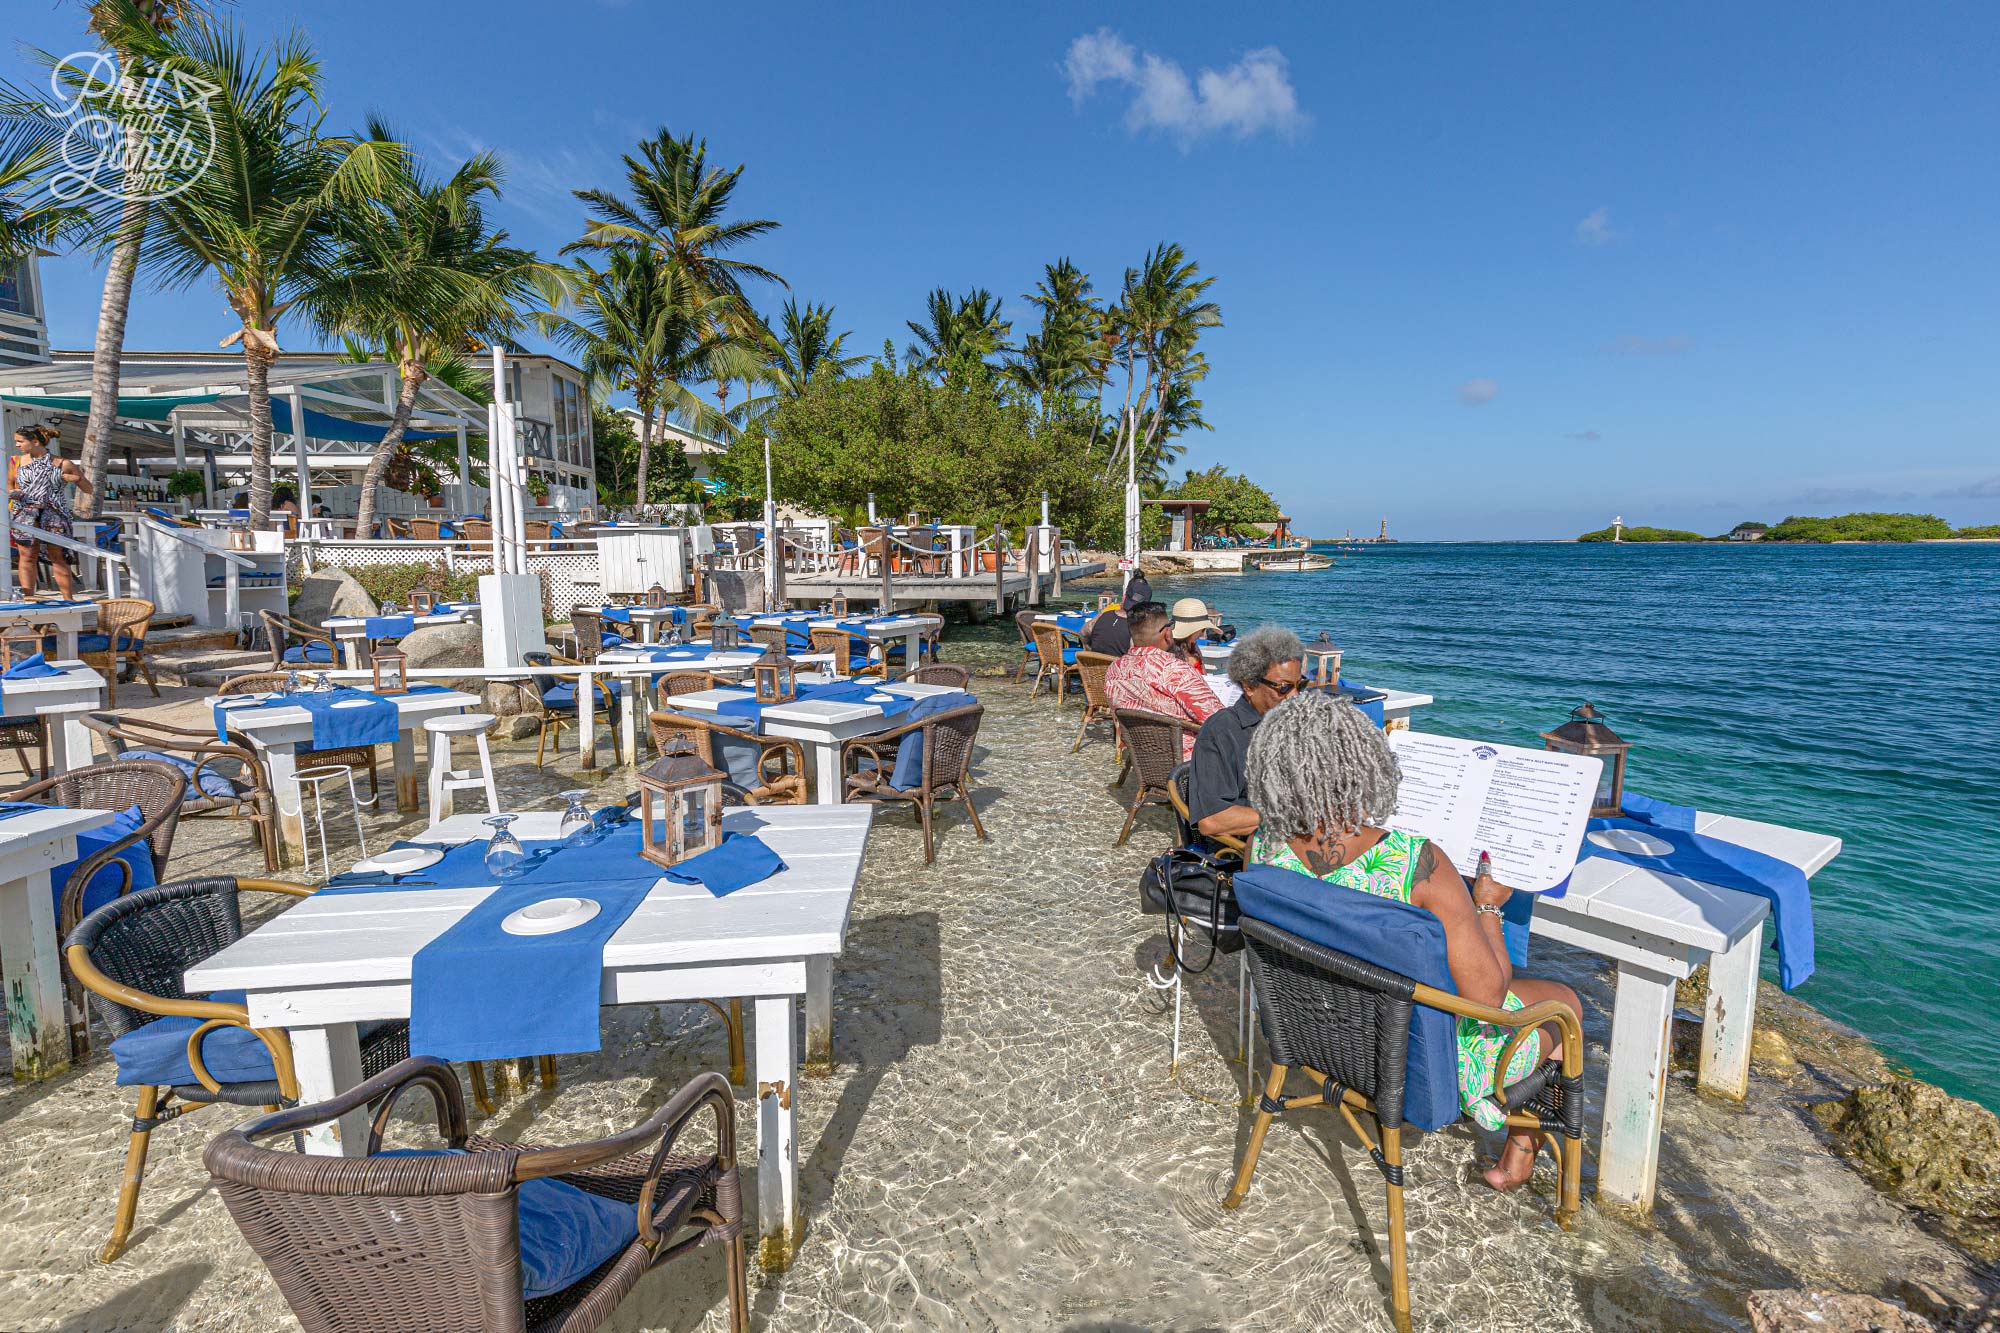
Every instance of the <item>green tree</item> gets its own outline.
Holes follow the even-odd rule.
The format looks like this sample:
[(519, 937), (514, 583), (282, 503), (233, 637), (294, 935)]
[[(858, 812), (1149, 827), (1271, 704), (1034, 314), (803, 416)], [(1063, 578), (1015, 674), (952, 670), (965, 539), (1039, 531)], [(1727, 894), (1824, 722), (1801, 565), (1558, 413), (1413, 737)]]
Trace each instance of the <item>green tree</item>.
[(793, 398), (820, 379), (846, 377), (869, 359), (861, 355), (846, 355), (845, 342), (849, 332), (833, 333), (833, 307), (808, 304), (801, 308), (794, 299), (787, 298), (776, 330), (760, 327), (753, 346), (761, 362), (754, 380), (768, 391), (748, 399), (728, 414), (739, 429), (747, 429), (767, 416), (780, 402)]
[(1024, 337), (1020, 350), (1009, 366), (1009, 377), (1040, 404), (1044, 417), (1077, 411), (1083, 395), (1095, 390), (1101, 401), (1094, 416), (1101, 416), (1102, 372), (1110, 365), (1104, 338), (1104, 318), (1089, 278), (1067, 256), (1045, 267), (1045, 274), (1036, 291), (1023, 297), (1042, 315), (1039, 328)]
[(148, 24), (121, 23), (114, 44), (141, 55), (157, 67), (183, 70), (216, 90), (210, 104), (215, 145), (213, 161), (180, 191), (155, 202), (145, 248), (163, 286), (183, 289), (207, 277), (218, 285), (239, 325), (222, 345), (242, 345), (251, 423), (251, 522), (267, 523), (271, 500), (272, 424), (268, 373), (278, 354), (277, 326), (328, 265), (342, 212), (360, 208), (389, 188), (402, 148), (383, 142), (360, 143), (324, 132), (319, 62), (302, 34), (282, 37), (268, 56), (254, 56), (238, 30), (199, 14), (170, 40)]
[[(1206, 360), (1195, 350), (1200, 331), (1221, 325), (1220, 307), (1204, 297), (1215, 278), (1200, 276), (1200, 270), (1178, 244), (1163, 242), (1150, 250), (1139, 268), (1127, 270), (1114, 320), (1119, 332), (1118, 352), (1126, 380), (1126, 402), (1120, 414), (1118, 435), (1104, 466), (1106, 480), (1115, 475), (1125, 453), (1134, 451), (1135, 460), (1142, 460), (1161, 438), (1170, 420), (1163, 407), (1174, 382), (1192, 382), (1207, 374)], [(1138, 363), (1144, 362), (1143, 379)]]
[[(512, 332), (522, 323), (516, 309), (538, 293), (550, 297), (560, 288), (561, 274), (488, 223), (483, 204), (500, 196), (503, 172), (496, 157), (483, 153), (462, 164), (447, 179), (434, 178), (407, 155), (396, 155), (388, 169), (388, 187), (375, 205), (345, 210), (337, 219), (339, 245), (328, 269), (308, 290), (304, 300), (324, 334), (356, 336), (379, 348), (398, 367), (399, 391), (392, 418), (362, 477), (356, 532), (372, 532), (377, 492), (399, 454), (422, 387), (432, 378), (431, 366)], [(392, 146), (396, 139), (380, 121), (370, 124), (368, 142)]]
[(988, 360), (1009, 350), (1007, 341), (1012, 325), (1002, 317), (1001, 302), (986, 289), (977, 287), (954, 300), (945, 288), (937, 288), (927, 296), (925, 320), (905, 322), (915, 339), (906, 349), (906, 361), (945, 380), (987, 383), (992, 372)]
[(1231, 472), (1220, 464), (1203, 471), (1188, 470), (1182, 480), (1166, 493), (1171, 498), (1209, 501), (1209, 507), (1202, 516), (1202, 525), (1214, 531), (1237, 536), (1245, 535), (1254, 525), (1275, 522), (1283, 512), (1270, 493), (1241, 474)]

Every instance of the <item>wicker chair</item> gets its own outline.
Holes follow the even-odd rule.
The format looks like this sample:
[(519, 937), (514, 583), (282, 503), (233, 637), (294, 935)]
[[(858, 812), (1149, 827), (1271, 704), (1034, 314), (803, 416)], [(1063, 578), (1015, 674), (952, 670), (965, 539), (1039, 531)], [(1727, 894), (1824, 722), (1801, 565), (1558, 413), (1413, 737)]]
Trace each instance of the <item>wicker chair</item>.
[(1073, 638), (1052, 621), (1034, 621), (1030, 632), (1036, 647), (1037, 673), (1031, 688), (1032, 699), (1045, 680), (1052, 680), (1060, 706), (1066, 699), (1068, 679), (1080, 676), (1076, 663), (1079, 648), (1065, 645), (1065, 638)]
[(1106, 721), (1113, 723), (1116, 758), (1123, 756), (1123, 738), (1116, 725), (1114, 710), (1105, 680), (1106, 671), (1117, 659), (1112, 656), (1080, 648), (1076, 653), (1077, 676), (1086, 701), (1079, 727), (1072, 749), (1073, 754), (1078, 752), (1092, 721)]
[(664, 698), (718, 688), (722, 682), (714, 673), (703, 671), (676, 671), (665, 675), (659, 680), (658, 691)]
[[(340, 649), (329, 633), (303, 622), (263, 609), (259, 614), (264, 626), (273, 670), (339, 666), (342, 660)], [(297, 647), (290, 646), (292, 638), (300, 641)]]
[(412, 521), (386, 515), (381, 521), (385, 537), (390, 540), (403, 539), (411, 539), (413, 535)]
[[(22, 768), (23, 778), (30, 781), (50, 776), (49, 734), (47, 720), (38, 716), (23, 716), (15, 718), (0, 718), (0, 743), (12, 747)], [(32, 767), (28, 755), (29, 746), (36, 748), (38, 758)]]
[[(909, 802), (916, 808), (923, 830), (926, 864), (934, 864), (933, 807), (946, 800), (962, 801), (980, 840), (987, 839), (971, 794), (970, 765), (984, 706), (975, 703), (945, 711), (884, 731), (848, 740), (843, 744), (841, 764), (845, 799), (886, 802)], [(900, 742), (909, 735), (922, 736), (922, 774), (916, 786), (905, 791), (892, 784)]]
[[(324, 749), (299, 748), (295, 753), (296, 766), (300, 768), (318, 765), (343, 766), (366, 771), (371, 794), (369, 803), (372, 807), (379, 799), (379, 775), (376, 746), (355, 746)], [(275, 691), (283, 686), (289, 673), (282, 671), (250, 673), (225, 679), (217, 689), (218, 696)]]
[[(97, 1014), (115, 1039), (164, 1017), (201, 1019), (201, 1027), (190, 1030), (190, 1041), (218, 1027), (251, 1031), (271, 1056), (273, 1078), (218, 1084), (200, 1058), (198, 1046), (189, 1052), (193, 1082), (140, 1087), (112, 1235), (98, 1257), (110, 1263), (123, 1251), (134, 1222), (151, 1131), (174, 1118), (213, 1103), (275, 1108), (299, 1096), (287, 1034), (281, 1029), (251, 1029), (245, 1006), (187, 994), (182, 980), (185, 972), (243, 936), (239, 894), (247, 889), (304, 898), (311, 890), (296, 884), (222, 876), (189, 880), (141, 890), (99, 908), (66, 935), (65, 957), (71, 972), (90, 993)], [(392, 1023), (370, 1029), (362, 1040), (362, 1072), (374, 1074), (407, 1056), (407, 1023)]]
[(1022, 680), (1028, 666), (1034, 665), (1039, 669), (1039, 652), (1033, 630), (1038, 612), (1031, 608), (1023, 608), (1015, 613), (1014, 619), (1021, 638), (1021, 658), (1014, 677), (1016, 684)]
[[(600, 611), (574, 608), (569, 615), (574, 637), (576, 658), (580, 663), (591, 664), (596, 662), (605, 644), (604, 621)], [(619, 642), (623, 642), (621, 637), (613, 635)]]
[(1131, 807), (1116, 844), (1122, 846), (1128, 839), (1140, 810), (1146, 806), (1172, 803), (1174, 770), (1183, 762), (1183, 738), (1198, 732), (1198, 726), (1184, 719), (1146, 710), (1116, 708), (1113, 715), (1122, 738), (1126, 756), (1137, 775), (1138, 785)]
[(747, 629), (747, 636), (752, 643), (767, 649), (774, 649), (782, 654), (789, 652), (789, 639), (788, 632), (783, 626), (759, 626), (753, 625)]
[(552, 520), (525, 520), (523, 524), (523, 534), (526, 539), (546, 542), (552, 539)]
[[(273, 795), (262, 764), (251, 747), (218, 741), (213, 730), (194, 730), (172, 726), (139, 716), (101, 713), (84, 716), (82, 724), (104, 739), (106, 753), (116, 759), (132, 749), (177, 755), (196, 765), (180, 807), (181, 818), (212, 816), (250, 821), (268, 873), (278, 870)], [(234, 794), (210, 793), (203, 788), (203, 777), (223, 779)]]
[[(815, 626), (808, 629), (810, 651), (815, 654), (834, 654), (837, 673), (862, 677), (874, 675), (888, 679), (887, 659), (872, 660), (867, 657), (867, 640), (839, 626)], [(857, 662), (857, 650), (863, 655)]]
[(441, 539), (441, 521), (436, 519), (422, 518), (411, 518), (410, 523), (411, 534), (416, 540), (433, 541)]
[[(1582, 1137), (1582, 1037), (1579, 1016), (1564, 1003), (1549, 1000), (1514, 1012), (1489, 1008), (1306, 939), (1246, 914), (1240, 918), (1272, 1066), (1225, 1208), (1236, 1209), (1246, 1196), (1270, 1124), (1277, 1114), (1314, 1107), (1336, 1106), (1387, 1181), (1392, 1315), (1400, 1333), (1411, 1329), (1403, 1198), (1402, 1136), (1412, 1021), (1419, 1006), (1512, 1029), (1516, 1033), (1497, 1061), (1494, 1094), (1510, 1127), (1545, 1131), (1561, 1177), (1556, 1220), (1569, 1229), (1579, 1205)], [(1562, 1059), (1546, 1060), (1516, 1085), (1502, 1083), (1519, 1041), (1551, 1021), (1562, 1030)], [(1432, 1084), (1457, 1089), (1457, 1044), (1445, 1039), (1427, 1046)], [(1320, 1089), (1305, 1096), (1284, 1097), (1287, 1075), (1295, 1068)], [(1356, 1111), (1373, 1116), (1380, 1140), (1366, 1132)], [(1437, 953), (1444, 953), (1440, 926)]]
[(656, 747), (664, 754), (669, 740), (678, 735), (692, 740), (697, 754), (714, 769), (722, 770), (712, 739), (718, 735), (759, 747), (755, 785), (745, 787), (725, 778), (725, 797), (735, 797), (750, 805), (805, 805), (809, 800), (803, 744), (794, 739), (767, 737), (724, 724), (714, 719), (670, 711), (650, 712), (649, 721)]
[(1191, 763), (1183, 762), (1173, 769), (1167, 791), (1170, 804), (1175, 814), (1178, 842), (1179, 846), (1197, 846), (1204, 843), (1248, 857), (1248, 844), (1244, 839), (1226, 834), (1202, 834), (1195, 826), (1189, 806), (1189, 786), (1191, 779)]
[[(537, 752), (537, 768), (542, 768), (545, 761), (545, 750), (552, 733), (560, 753), (562, 729), (567, 719), (576, 717), (578, 710), (575, 682), (552, 676), (533, 676), (543, 709)], [(550, 652), (533, 651), (522, 654), (524, 662), (531, 666), (583, 665), (575, 659)], [(599, 706), (608, 711), (613, 707), (618, 696), (613, 686), (602, 680), (593, 678), (591, 684)], [(617, 746), (617, 731), (613, 729), (613, 744)]]
[(454, 525), (461, 539), (469, 541), (490, 541), (493, 534), (490, 520), (482, 518), (467, 518)]
[[(147, 842), (156, 879), (164, 878), (189, 781), (179, 768), (163, 761), (140, 759), (98, 764), (46, 779), (5, 794), (0, 800), (33, 802), (74, 809), (122, 811), (136, 804), (142, 815), (141, 826), (80, 863), (62, 888), (57, 920), (59, 934), (67, 934), (83, 916), (84, 890), (96, 872), (116, 859), (119, 853), (143, 840)], [(120, 894), (130, 889), (130, 872), (124, 869), (125, 885)]]
[(960, 665), (931, 663), (919, 667), (905, 678), (908, 683), (946, 686), (958, 689), (969, 689), (972, 674), (969, 668)]
[(154, 603), (135, 597), (106, 599), (98, 604), (96, 634), (78, 636), (79, 657), (102, 674), (106, 681), (108, 707), (117, 708), (117, 682), (125, 669), (135, 668), (140, 672), (154, 697), (161, 696), (150, 661), (146, 656), (146, 633), (155, 610)]
[[(603, 1325), (648, 1271), (704, 1245), (720, 1245), (725, 1255), (731, 1333), (747, 1330), (748, 1298), (732, 1089), (717, 1072), (697, 1075), (642, 1124), (599, 1140), (554, 1148), (495, 1141), (470, 1134), (462, 1092), (448, 1064), (422, 1057), (403, 1061), (336, 1098), (253, 1120), (212, 1139), (203, 1158), (233, 1219), (270, 1271), (306, 1333), (370, 1329), (420, 1329), (440, 1333), (531, 1329), (577, 1333)], [(626, 1248), (566, 1289), (526, 1300), (517, 1199), (522, 1184), (549, 1177), (634, 1209), (635, 1236)], [(379, 1100), (363, 1158), (307, 1157), (263, 1146)], [(414, 1085), (429, 1093), (449, 1155), (381, 1155), (382, 1135), (395, 1102)], [(681, 1135), (705, 1112), (712, 1116), (716, 1147), (706, 1155), (675, 1153)]]

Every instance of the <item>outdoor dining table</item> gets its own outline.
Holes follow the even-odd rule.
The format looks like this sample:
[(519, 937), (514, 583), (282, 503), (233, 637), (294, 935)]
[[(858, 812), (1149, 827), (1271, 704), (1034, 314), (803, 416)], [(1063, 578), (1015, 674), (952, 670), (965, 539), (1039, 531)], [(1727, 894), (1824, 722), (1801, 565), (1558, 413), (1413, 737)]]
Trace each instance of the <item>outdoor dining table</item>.
[(4, 987), (13, 1076), (18, 1081), (45, 1079), (67, 1070), (71, 1057), (51, 871), (78, 859), (77, 835), (111, 822), (111, 811), (53, 808), (20, 812), (0, 821), (0, 987)]
[(41, 717), (47, 724), (51, 774), (60, 774), (91, 766), (94, 761), (91, 733), (82, 723), (85, 715), (102, 708), (105, 682), (96, 670), (77, 660), (56, 659), (47, 664), (60, 669), (57, 675), (19, 679), (0, 679), (0, 713), (9, 718)]
[[(796, 1005), (805, 1000), (805, 1068), (814, 1074), (831, 1069), (831, 965), (841, 951), (873, 812), (868, 806), (840, 808), (760, 807), (727, 810), (724, 831), (758, 836), (788, 867), (768, 879), (717, 898), (701, 885), (659, 880), (603, 947), (602, 1004), (651, 1004), (739, 997), (754, 1001), (753, 1054), (757, 1119), (759, 1252), (777, 1268), (789, 1261), (800, 1234), (795, 1129), (800, 1063), (794, 1031)], [(492, 887), (411, 889), (359, 893), (322, 890), (257, 928), (186, 973), (188, 991), (243, 990), (253, 1025), (288, 1029), (302, 1102), (323, 1101), (361, 1082), (358, 1024), (410, 1018), (412, 959), (493, 891)], [(310, 1154), (361, 1156), (368, 1142), (368, 1112), (359, 1108), (336, 1122), (304, 1132), (303, 1148)], [(453, 844), (486, 837), (481, 815), (455, 815), (421, 834), (421, 842)], [(523, 840), (553, 840), (560, 830), (558, 811), (519, 814), (512, 829)]]
[(78, 658), (78, 638), (81, 633), (94, 630), (97, 622), (97, 603), (87, 600), (51, 600), (47, 601), (0, 601), (0, 630), (45, 625), (53, 627), (57, 643), (56, 656), (66, 660)]
[[(900, 716), (886, 715), (880, 703), (805, 698), (764, 707), (754, 727), (761, 735), (798, 740), (808, 752), (814, 768), (814, 803), (820, 805), (839, 805), (844, 800), (840, 769), (842, 744), (851, 738), (888, 730), (900, 724)], [(676, 710), (717, 718), (721, 704), (749, 697), (752, 692), (744, 689), (714, 689), (675, 696), (666, 702)], [(916, 699), (959, 692), (959, 687), (908, 682), (881, 684), (878, 692)], [(748, 719), (730, 718), (731, 723), (740, 724)]]
[(412, 620), (411, 632), (420, 627), (463, 623), (476, 618), (476, 611), (472, 607), (424, 613), (395, 612), (388, 616), (360, 617), (329, 617), (322, 624), (341, 648), (343, 664), (347, 669), (359, 669), (365, 665), (363, 652), (375, 642), (401, 639), (402, 634), (369, 634), (368, 625), (371, 620), (395, 619), (406, 616)]
[[(302, 855), (305, 847), (304, 808), (297, 775), (296, 751), (312, 748), (313, 718), (305, 708), (275, 698), (263, 707), (233, 707), (225, 713), (228, 730), (248, 740), (262, 755), (271, 784), (282, 844), (288, 855)], [(483, 702), (476, 696), (447, 688), (429, 692), (384, 695), (397, 706), (397, 732), (392, 748), (397, 809), (410, 812), (418, 808), (414, 736), (428, 719), (457, 713)], [(212, 707), (218, 700), (212, 697), (206, 701)]]
[[(1709, 969), (1705, 1020), (1702, 1027), (1698, 1087), (1738, 1100), (1746, 1096), (1768, 901), (1759, 896), (1601, 857), (1580, 861), (1562, 898), (1536, 897), (1530, 935), (1559, 941), (1616, 962), (1616, 986), (1598, 1163), (1598, 1194), (1604, 1200), (1650, 1210), (1656, 1185), (1677, 981), (1706, 961)], [(1842, 850), (1839, 837), (1729, 816), (1697, 811), (1693, 831), (1789, 862), (1810, 877)]]
[[(1370, 690), (1383, 695), (1384, 731), (1408, 729), (1414, 710), (1435, 703), (1434, 696), (1424, 693), (1370, 686)], [(1234, 704), (1241, 696), (1242, 688), (1227, 676), (1218, 672), (1208, 672), (1203, 678), (1225, 707)]]
[(885, 658), (891, 646), (900, 641), (904, 647), (906, 668), (913, 669), (921, 660), (921, 641), (926, 632), (943, 626), (943, 619), (937, 616), (902, 614), (857, 622), (851, 617), (844, 621), (827, 615), (808, 614), (802, 617), (778, 615), (747, 618), (747, 623), (766, 627), (783, 625), (804, 618), (811, 628), (844, 628), (868, 641), (875, 649), (873, 657)]
[(637, 640), (644, 645), (659, 642), (661, 626), (667, 624), (687, 625), (689, 617), (688, 608), (681, 606), (654, 607), (639, 605), (629, 605), (620, 607), (600, 607), (598, 611), (607, 629), (616, 632), (622, 624), (629, 623), (637, 633)]

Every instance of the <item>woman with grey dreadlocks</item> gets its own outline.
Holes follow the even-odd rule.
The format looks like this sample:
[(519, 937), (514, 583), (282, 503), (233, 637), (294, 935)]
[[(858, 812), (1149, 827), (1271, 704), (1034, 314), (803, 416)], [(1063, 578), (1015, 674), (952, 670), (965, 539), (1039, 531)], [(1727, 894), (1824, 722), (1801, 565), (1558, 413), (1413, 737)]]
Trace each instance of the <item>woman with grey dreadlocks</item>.
[[(1514, 891), (1494, 880), (1484, 866), (1470, 888), (1435, 846), (1420, 836), (1380, 827), (1395, 808), (1400, 769), (1383, 735), (1351, 702), (1311, 689), (1296, 694), (1267, 713), (1248, 749), (1247, 797), (1260, 818), (1250, 859), (1429, 910), (1444, 926), (1450, 972), (1459, 994), (1473, 1002), (1514, 1010), (1549, 999), (1562, 1000), (1581, 1013), (1580, 1001), (1567, 985), (1513, 974), (1502, 933), (1501, 909)], [(1506, 1029), (1461, 1017), (1457, 1032), (1460, 1104), (1483, 1128), (1504, 1128), (1503, 1114), (1490, 1097), (1496, 1063), (1510, 1034)], [(1504, 1193), (1528, 1180), (1543, 1136), (1538, 1131), (1513, 1130), (1497, 1164), (1484, 1173), (1487, 1183)], [(1510, 1083), (1531, 1073), (1542, 1059), (1560, 1056), (1561, 1032), (1550, 1023), (1522, 1043), (1506, 1073)]]

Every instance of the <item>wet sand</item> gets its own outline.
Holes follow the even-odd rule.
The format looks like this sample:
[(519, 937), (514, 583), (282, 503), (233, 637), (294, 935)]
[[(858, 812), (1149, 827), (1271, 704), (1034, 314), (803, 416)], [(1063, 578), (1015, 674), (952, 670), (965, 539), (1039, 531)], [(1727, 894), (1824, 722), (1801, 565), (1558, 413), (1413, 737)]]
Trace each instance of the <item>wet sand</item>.
[[(1336, 1117), (1298, 1112), (1273, 1128), (1248, 1202), (1233, 1215), (1218, 1207), (1250, 1118), (1237, 1108), (1235, 960), (1190, 981), (1181, 1078), (1168, 1077), (1168, 1019), (1143, 977), (1164, 952), (1156, 921), (1135, 911), (1138, 869), (1171, 836), (1164, 810), (1143, 816), (1128, 848), (1110, 847), (1122, 817), (1108, 732), (1069, 754), (1078, 713), (997, 678), (974, 683), (988, 709), (976, 771), (990, 843), (977, 843), (962, 816), (941, 817), (937, 866), (926, 867), (909, 813), (878, 814), (834, 988), (835, 1072), (803, 1082), (797, 1108), (805, 1238), (788, 1272), (750, 1272), (757, 1328), (1134, 1329), (1388, 1327), (1381, 1179)], [(1803, 1106), (1843, 1090), (1872, 1053), (1795, 1006), (1771, 1004), (1804, 1066), (1784, 1079), (1760, 1069), (1742, 1106), (1700, 1097), (1688, 1072), (1671, 1074), (1657, 1207), (1644, 1221), (1598, 1210), (1589, 1159), (1580, 1223), (1568, 1234), (1552, 1223), (1553, 1169), (1544, 1155), (1530, 1189), (1502, 1198), (1475, 1181), (1492, 1143), (1467, 1125), (1417, 1138), (1406, 1152), (1413, 1307), (1422, 1329), (1741, 1329), (1748, 1290), (1803, 1285), (1878, 1293), (1903, 1276), (1954, 1284), (1969, 1262), (1831, 1155)], [(109, 1267), (95, 1261), (110, 1224), (131, 1107), (104, 1057), (55, 1081), (0, 1090), (0, 1329), (292, 1329), (283, 1300), (226, 1215), (198, 1160), (203, 1142), (239, 1111), (208, 1109), (156, 1133), (134, 1243)], [(727, 1066), (720, 1022), (699, 1006), (607, 1009), (603, 1053), (562, 1057), (555, 1091), (513, 1089), (482, 1131), (553, 1144), (635, 1123), (697, 1070)], [(649, 1275), (610, 1327), (671, 1330), (725, 1327), (717, 1258), (706, 1252)], [(629, 790), (629, 772), (577, 777), (575, 753), (537, 774), (532, 741), (497, 747), (503, 798), (511, 808), (556, 808), (562, 787), (595, 784), (605, 800)], [(1570, 981), (1585, 997), (1593, 1142), (1611, 1000), (1608, 968), (1590, 957), (1538, 941), (1530, 970)], [(262, 873), (244, 827), (200, 819), (181, 825), (171, 874)], [(366, 817), (371, 848), (420, 825), (386, 814)], [(1011, 652), (947, 645), (947, 657), (1012, 661)], [(198, 717), (198, 691), (177, 691), (177, 706), (142, 710)], [(750, 1169), (754, 1131), (746, 1102), (738, 1121)]]

